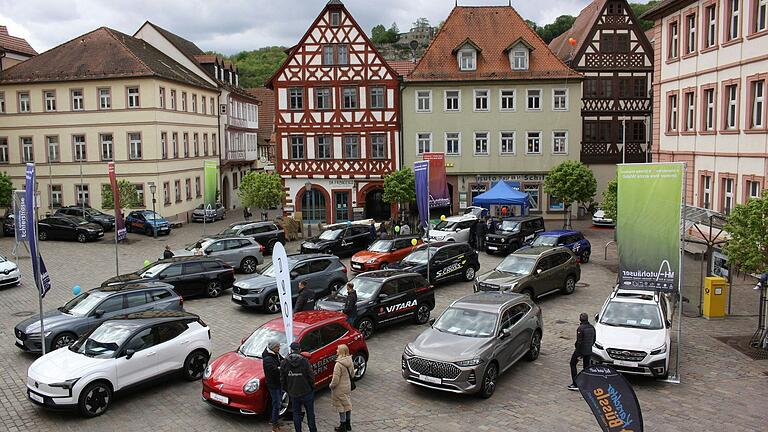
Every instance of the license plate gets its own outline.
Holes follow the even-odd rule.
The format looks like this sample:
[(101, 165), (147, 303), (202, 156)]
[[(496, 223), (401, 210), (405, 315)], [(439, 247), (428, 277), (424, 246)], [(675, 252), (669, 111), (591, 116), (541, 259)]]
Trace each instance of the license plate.
[(225, 396), (212, 392), (210, 392), (210, 398), (213, 400), (224, 404), (228, 404), (229, 400), (229, 398)]
[(240, 301), (242, 300), (242, 296), (234, 294), (233, 293), (232, 298), (235, 300)]
[(358, 269), (362, 268), (362, 265), (357, 263), (352, 263), (352, 267)]
[(638, 367), (638, 363), (637, 362), (633, 362), (620, 360), (614, 360), (614, 365), (620, 366), (631, 367)]
[(44, 404), (44, 398), (41, 396), (34, 393), (30, 391), (29, 394), (30, 399), (31, 399), (42, 404), (43, 402)]
[(442, 379), (424, 375), (419, 375), (419, 380), (426, 382), (437, 384), (442, 384)]
[(498, 248), (494, 246), (488, 246), (487, 248), (490, 250), (498, 250)]

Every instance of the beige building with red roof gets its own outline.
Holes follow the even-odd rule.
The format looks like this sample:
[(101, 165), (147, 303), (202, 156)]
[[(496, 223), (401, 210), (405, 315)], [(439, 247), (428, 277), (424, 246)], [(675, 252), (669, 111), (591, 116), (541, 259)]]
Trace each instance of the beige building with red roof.
[(6, 26), (0, 25), (0, 72), (38, 54), (25, 39), (10, 35)]

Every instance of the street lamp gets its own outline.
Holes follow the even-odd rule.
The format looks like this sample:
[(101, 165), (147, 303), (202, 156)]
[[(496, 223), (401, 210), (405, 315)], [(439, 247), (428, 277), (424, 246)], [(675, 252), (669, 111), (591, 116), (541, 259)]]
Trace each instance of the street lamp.
[[(305, 185), (305, 194), (311, 193), (312, 189), (312, 185), (310, 182), (306, 182)], [(311, 220), (307, 217), (308, 227), (307, 233), (308, 237), (312, 237)], [(310, 215), (312, 210), (311, 206), (311, 203), (312, 195), (310, 195), (308, 200), (307, 200), (310, 205), (309, 213)]]
[[(157, 188), (154, 182), (149, 182), (149, 188), (152, 195), (152, 205), (153, 217), (155, 217), (156, 213), (155, 211), (156, 201), (155, 195), (157, 190)], [(154, 238), (157, 239), (157, 229), (153, 229)]]

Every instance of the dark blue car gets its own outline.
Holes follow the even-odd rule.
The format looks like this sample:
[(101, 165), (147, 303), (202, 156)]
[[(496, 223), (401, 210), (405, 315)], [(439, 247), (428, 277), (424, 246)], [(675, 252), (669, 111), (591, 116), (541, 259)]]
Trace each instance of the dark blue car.
[(548, 231), (540, 233), (533, 241), (530, 246), (526, 246), (525, 248), (540, 246), (551, 247), (557, 247), (561, 246), (569, 248), (576, 256), (580, 263), (588, 263), (591, 253), (591, 243), (585, 238), (581, 232), (572, 230), (558, 230), (556, 231)]
[(171, 228), (169, 221), (160, 215), (150, 210), (141, 210), (139, 211), (133, 211), (128, 214), (125, 219), (125, 223), (127, 232), (134, 232), (143, 233), (150, 236), (154, 235), (155, 230), (158, 235), (165, 235), (170, 234)]

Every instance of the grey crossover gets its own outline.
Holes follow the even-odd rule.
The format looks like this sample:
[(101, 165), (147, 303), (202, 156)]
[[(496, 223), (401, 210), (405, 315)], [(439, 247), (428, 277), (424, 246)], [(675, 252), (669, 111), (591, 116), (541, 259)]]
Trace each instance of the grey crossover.
[(402, 375), (409, 383), (433, 389), (457, 393), (478, 394), (487, 399), (494, 393), (498, 376), (522, 358), (532, 361), (538, 359), (543, 331), (543, 322), (540, 308), (525, 296), (513, 293), (494, 292), (471, 294), (453, 302), (431, 326), (405, 347), (402, 357)]
[(493, 270), (478, 277), (475, 282), (474, 291), (509, 291), (526, 294), (533, 299), (558, 291), (567, 294), (573, 293), (581, 274), (580, 266), (576, 257), (570, 249), (563, 247), (555, 248), (540, 246), (521, 249), (508, 256)]
[[(220, 260), (244, 273), (254, 273), (258, 265), (263, 263), (264, 246), (261, 245), (253, 239), (244, 237), (226, 237), (222, 238), (205, 238), (200, 241), (203, 252), (206, 256)], [(194, 243), (181, 250), (173, 251), (174, 256), (194, 256)]]
[[(82, 293), (55, 310), (46, 312), (43, 316), (46, 348), (46, 352), (70, 345), (81, 336), (110, 318), (126, 314), (154, 310), (183, 310), (183, 299), (174, 292), (173, 286), (160, 282), (146, 282), (144, 283), (133, 283), (97, 288)], [(41, 352), (42, 348), (39, 316), (34, 316), (20, 322), (14, 329), (16, 346), (25, 351), (34, 352)]]
[(231, 237), (240, 236), (252, 238), (266, 247), (266, 253), (271, 253), (276, 243), (286, 244), (285, 230), (275, 222), (269, 221), (249, 222), (243, 221), (231, 224), (227, 229), (220, 232), (216, 237)]
[(226, 217), (226, 208), (220, 203), (216, 203), (207, 207), (203, 204), (201, 204), (193, 210), (191, 218), (192, 222), (200, 222), (209, 221), (213, 222), (219, 220), (224, 220)]
[[(336, 256), (324, 254), (303, 254), (301, 255), (289, 255), (288, 260), (288, 265), (290, 269), (292, 295), (294, 299), (298, 296), (298, 283), (304, 280), (307, 284), (307, 288), (313, 291), (316, 299), (337, 291), (347, 282), (347, 269)], [(277, 313), (280, 309), (279, 296), (277, 290), (274, 267), (270, 263), (257, 274), (251, 277), (239, 280), (233, 285), (232, 301), (242, 306), (251, 307), (259, 307), (269, 313)]]

